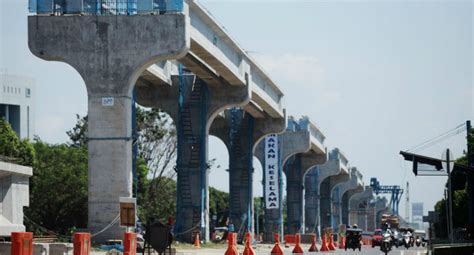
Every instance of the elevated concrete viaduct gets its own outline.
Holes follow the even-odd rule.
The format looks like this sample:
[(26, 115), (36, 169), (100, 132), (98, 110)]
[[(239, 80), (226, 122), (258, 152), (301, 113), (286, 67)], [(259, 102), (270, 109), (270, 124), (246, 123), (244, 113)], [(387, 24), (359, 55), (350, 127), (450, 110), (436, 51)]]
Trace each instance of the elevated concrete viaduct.
[(357, 224), (359, 228), (367, 230), (368, 224), (367, 215), (368, 217), (368, 211), (370, 207), (370, 203), (373, 198), (373, 189), (369, 186), (365, 186), (364, 191), (356, 194), (350, 198), (349, 203), (350, 208), (349, 211), (349, 225)]
[(215, 136), (221, 139), (227, 147), (229, 154), (229, 206), (230, 210), (229, 215), (232, 222), (240, 234), (239, 239), (241, 239), (243, 234), (249, 231), (254, 233), (254, 223), (253, 184), (253, 175), (254, 171), (253, 158), (256, 146), (266, 135), (271, 134), (280, 133), (285, 130), (287, 122), (286, 118), (273, 118), (267, 115), (263, 118), (257, 118), (242, 108), (234, 108), (225, 111), (217, 116), (211, 127), (210, 134)]
[[(112, 223), (112, 227), (94, 237), (94, 241), (102, 242), (108, 239), (120, 239), (124, 230), (117, 223), (119, 197), (132, 197), (132, 107), (135, 89), (137, 100), (142, 105), (162, 108), (172, 116), (178, 129), (178, 187), (176, 231), (180, 240), (191, 241), (193, 232), (198, 231), (204, 239), (208, 239), (207, 150), (207, 139), (212, 121), (219, 113), (230, 107), (242, 107), (256, 118), (284, 118), (282, 98), (283, 94), (277, 86), (253, 60), (248, 56), (213, 18), (208, 12), (194, 1), (188, 0), (182, 10), (160, 15), (123, 15), (118, 11), (114, 17), (100, 9), (84, 15), (70, 16), (49, 16), (37, 15), (28, 17), (29, 46), (32, 53), (45, 60), (65, 62), (75, 68), (84, 80), (88, 91), (89, 141), (89, 196), (88, 227), (91, 232), (95, 233)], [(50, 9), (52, 15), (56, 10)]]
[[(333, 229), (338, 229), (340, 224), (346, 224), (349, 222), (342, 222), (342, 207), (344, 206), (342, 202), (343, 195), (349, 190), (355, 189), (358, 185), (362, 183), (362, 176), (359, 171), (355, 167), (351, 167), (350, 170), (349, 180), (346, 182), (342, 182), (335, 185), (332, 191), (331, 196), (332, 206), (333, 210), (331, 214), (331, 221)], [(346, 206), (347, 208), (347, 203)]]
[[(329, 153), (327, 162), (323, 165), (312, 168), (306, 175), (305, 182), (306, 191), (305, 196), (306, 206), (305, 204), (306, 230), (309, 232), (318, 234), (321, 227), (330, 227), (330, 194), (331, 188), (330, 183), (323, 187), (323, 183), (327, 178), (341, 174), (342, 181), (346, 181), (349, 179), (343, 176), (348, 174), (348, 159), (336, 148)], [(325, 222), (327, 225), (322, 226), (323, 217), (328, 218)], [(322, 215), (323, 210), (327, 215)], [(324, 210), (322, 206), (326, 206)]]
[[(269, 242), (273, 242), (273, 233), (284, 233), (283, 228), (282, 181), (283, 167), (291, 157), (297, 154), (306, 154), (303, 158), (300, 159), (301, 167), (308, 167), (315, 162), (311, 159), (307, 158), (307, 156), (320, 154), (324, 154), (324, 156), (316, 156), (317, 161), (322, 161), (326, 157), (325, 152), (326, 150), (323, 146), (324, 137), (320, 131), (314, 125), (309, 122), (308, 118), (304, 117), (298, 121), (291, 117), (288, 120), (288, 126), (286, 131), (278, 136), (279, 172), (279, 178), (278, 182), (279, 190), (279, 203), (278, 208), (265, 208), (264, 217), (264, 241)], [(263, 139), (256, 147), (255, 155), (260, 161), (264, 170), (267, 162), (264, 151), (265, 146), (265, 142)], [(264, 193), (266, 192), (265, 185), (266, 181), (264, 178)]]

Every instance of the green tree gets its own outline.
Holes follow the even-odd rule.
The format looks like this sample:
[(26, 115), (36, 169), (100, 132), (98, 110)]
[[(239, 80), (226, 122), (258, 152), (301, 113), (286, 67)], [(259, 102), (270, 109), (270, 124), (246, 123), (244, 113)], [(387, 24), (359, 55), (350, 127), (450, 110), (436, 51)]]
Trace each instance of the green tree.
[(226, 225), (226, 221), (229, 215), (229, 193), (222, 191), (212, 187), (209, 187), (209, 208), (210, 216), (216, 215), (217, 217), (216, 226), (224, 226)]
[(22, 165), (28, 166), (32, 166), (34, 162), (34, 151), (33, 147), (29, 141), (25, 139), (24, 140), (20, 140), (17, 135), (11, 127), (11, 125), (2, 118), (0, 118), (0, 156), (5, 160)]
[(43, 234), (46, 230), (41, 227), (63, 235), (69, 235), (74, 228), (85, 228), (87, 224), (87, 152), (84, 147), (74, 147), (63, 144), (55, 145), (50, 145), (36, 138), (34, 145), (36, 153), (36, 160), (34, 166), (34, 174), (30, 179), (30, 206), (25, 209), (25, 214), (27, 218), (26, 222), (28, 230)]

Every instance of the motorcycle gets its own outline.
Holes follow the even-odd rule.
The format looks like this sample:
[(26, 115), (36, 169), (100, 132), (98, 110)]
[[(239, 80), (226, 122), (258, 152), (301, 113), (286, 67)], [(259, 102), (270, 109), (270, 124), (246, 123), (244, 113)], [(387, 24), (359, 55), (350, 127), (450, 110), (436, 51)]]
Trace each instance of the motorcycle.
[(420, 246), (422, 242), (421, 238), (417, 236), (415, 242), (416, 246), (419, 247), (420, 247)]
[(384, 233), (382, 238), (381, 241), (380, 246), (380, 250), (386, 255), (391, 251), (392, 247), (392, 238), (390, 234), (388, 233)]
[(408, 235), (404, 235), (403, 238), (403, 245), (407, 248), (405, 249), (409, 249), (409, 248), (411, 245), (411, 237)]

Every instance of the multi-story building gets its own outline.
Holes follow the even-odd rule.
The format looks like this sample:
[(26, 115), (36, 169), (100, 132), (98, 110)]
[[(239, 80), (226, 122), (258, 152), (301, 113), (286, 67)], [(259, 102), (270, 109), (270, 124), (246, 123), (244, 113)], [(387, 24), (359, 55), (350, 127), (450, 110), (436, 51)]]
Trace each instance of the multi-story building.
[(35, 133), (34, 126), (34, 121), (35, 117), (34, 112), (34, 80), (28, 77), (5, 74), (0, 73), (0, 118), (3, 118), (9, 122), (14, 130), (20, 138), (25, 138), (32, 139)]

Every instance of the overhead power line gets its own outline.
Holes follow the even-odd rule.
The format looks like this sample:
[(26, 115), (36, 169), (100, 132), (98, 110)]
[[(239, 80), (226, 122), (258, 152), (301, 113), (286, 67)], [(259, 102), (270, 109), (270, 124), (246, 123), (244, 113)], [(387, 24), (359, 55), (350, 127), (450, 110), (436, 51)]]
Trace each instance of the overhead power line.
[(406, 151), (408, 152), (412, 152), (422, 150), (432, 146), (440, 142), (449, 138), (462, 132), (466, 129), (466, 124), (462, 123), (453, 128), (434, 137), (411, 148)]

